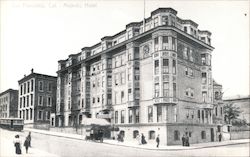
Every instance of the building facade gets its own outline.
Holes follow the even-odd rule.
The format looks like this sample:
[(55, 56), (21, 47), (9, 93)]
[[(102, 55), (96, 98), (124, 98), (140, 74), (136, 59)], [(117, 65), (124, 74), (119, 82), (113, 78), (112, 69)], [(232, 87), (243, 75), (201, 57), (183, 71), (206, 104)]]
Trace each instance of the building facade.
[[(188, 135), (191, 143), (214, 141), (216, 140), (216, 125), (213, 121), (214, 106), (213, 95), (213, 84), (211, 62), (211, 56), (214, 48), (211, 45), (211, 33), (208, 31), (198, 30), (198, 24), (190, 20), (184, 20), (177, 16), (177, 11), (171, 8), (160, 8), (150, 13), (150, 17), (140, 22), (133, 22), (126, 25), (126, 29), (112, 36), (106, 36), (102, 38), (100, 42), (93, 46), (89, 47), (84, 47), (80, 53), (72, 54), (65, 60), (58, 61), (58, 65), (56, 117), (56, 126), (72, 126), (81, 124), (83, 118), (104, 118), (110, 121), (111, 125), (119, 127), (120, 131), (124, 136), (124, 140), (136, 140), (136, 135), (143, 133), (149, 143), (155, 143), (156, 136), (160, 133), (161, 143), (165, 145), (181, 144), (181, 138), (183, 134)], [(110, 136), (115, 136), (117, 132), (113, 132)]]
[(54, 110), (55, 112), (56, 96), (56, 82), (57, 78), (53, 76), (50, 76), (42, 74), (34, 73), (32, 68), (30, 75), (26, 76), (25, 77), (18, 81), (19, 87), (18, 115), (19, 117), (24, 119), (24, 124), (28, 127), (34, 127), (38, 125), (49, 124), (50, 119), (50, 115)]
[(9, 89), (1, 93), (0, 94), (0, 118), (15, 118), (17, 117), (18, 109), (18, 90)]
[(245, 120), (248, 125), (250, 124), (250, 96), (243, 96), (241, 97), (235, 97), (227, 98), (223, 100), (224, 102), (224, 104), (228, 104), (232, 103), (235, 107), (239, 107), (241, 112), (239, 115), (238, 119)]

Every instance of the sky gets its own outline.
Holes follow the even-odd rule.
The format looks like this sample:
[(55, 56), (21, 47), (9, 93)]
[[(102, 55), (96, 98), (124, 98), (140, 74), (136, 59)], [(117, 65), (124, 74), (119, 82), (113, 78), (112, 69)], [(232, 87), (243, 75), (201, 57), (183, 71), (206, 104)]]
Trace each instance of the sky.
[[(44, 1), (16, 0), (14, 1), (0, 0), (0, 93), (10, 88), (18, 89), (18, 80), (22, 79), (24, 75), (29, 75), (32, 67), (35, 72), (55, 76), (58, 69), (58, 60), (65, 59), (71, 54), (79, 53), (84, 46), (91, 46), (101, 41), (101, 37), (113, 35), (125, 29), (126, 24), (137, 21), (141, 21), (144, 17), (143, 0), (116, 0), (101, 0), (97, 1), (83, 0), (48, 0)], [(145, 0), (145, 17), (149, 17), (151, 12), (160, 7), (170, 7), (178, 11), (177, 16), (183, 19), (190, 19), (199, 24), (198, 28), (201, 30), (209, 30), (212, 34), (212, 46), (216, 48), (212, 53), (212, 74), (214, 79), (223, 86), (224, 97), (229, 97), (237, 95), (249, 95), (249, 1), (217, 1), (209, 1), (197, 0), (193, 1), (187, 0), (183, 1), (179, 0), (174, 1), (160, 0)]]

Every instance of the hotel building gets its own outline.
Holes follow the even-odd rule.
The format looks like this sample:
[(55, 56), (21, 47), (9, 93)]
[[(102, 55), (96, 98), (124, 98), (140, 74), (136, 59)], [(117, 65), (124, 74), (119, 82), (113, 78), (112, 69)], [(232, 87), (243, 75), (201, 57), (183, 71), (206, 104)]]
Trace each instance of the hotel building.
[(19, 87), (19, 95), (18, 110), (18, 114), (19, 118), (23, 118), (24, 119), (24, 123), (26, 127), (36, 127), (34, 128), (47, 124), (49, 127), (50, 115), (52, 111), (55, 110), (56, 98), (56, 82), (57, 78), (53, 76), (43, 75), (45, 74), (34, 73), (32, 68), (30, 75), (26, 76), (25, 77), (18, 81)]
[[(198, 29), (198, 24), (191, 20), (182, 19), (177, 16), (177, 11), (171, 8), (160, 8), (151, 12), (151, 16), (144, 21), (138, 22), (133, 22), (126, 25), (126, 29), (112, 36), (106, 36), (102, 38), (100, 42), (90, 47), (83, 47), (79, 53), (70, 55), (67, 59), (58, 61), (57, 95), (56, 110), (56, 126), (72, 126), (81, 124), (83, 118), (104, 118), (110, 121), (111, 125), (119, 127), (119, 132), (124, 135), (124, 140), (136, 140), (135, 135), (143, 133), (149, 143), (155, 143), (156, 136), (160, 134), (161, 144), (168, 145), (181, 144), (181, 138), (183, 134), (189, 135), (190, 143), (216, 141), (216, 126), (213, 122), (213, 85), (211, 61), (212, 52), (214, 48), (211, 45), (211, 32)], [(111, 136), (115, 135), (118, 132), (113, 132)]]
[(18, 103), (18, 90), (9, 89), (1, 93), (0, 94), (0, 118), (15, 118), (17, 117)]

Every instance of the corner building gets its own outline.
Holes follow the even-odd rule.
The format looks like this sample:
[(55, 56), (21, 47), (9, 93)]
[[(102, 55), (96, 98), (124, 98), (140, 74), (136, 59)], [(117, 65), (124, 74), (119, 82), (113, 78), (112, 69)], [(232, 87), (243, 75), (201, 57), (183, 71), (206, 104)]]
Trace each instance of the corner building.
[[(177, 17), (177, 11), (171, 8), (160, 8), (150, 13), (150, 17), (140, 22), (133, 22), (126, 25), (126, 29), (112, 36), (106, 36), (102, 38), (100, 42), (93, 46), (89, 47), (84, 47), (80, 53), (70, 55), (66, 60), (59, 60), (59, 64), (57, 84), (57, 93), (56, 122), (57, 126), (72, 126), (81, 124), (83, 118), (105, 118), (111, 122), (111, 126), (115, 126), (119, 127), (119, 132), (124, 135), (124, 140), (136, 140), (136, 135), (143, 133), (148, 143), (155, 143), (155, 139), (158, 134), (160, 135), (161, 144), (168, 145), (182, 144), (181, 138), (183, 134), (189, 135), (190, 143), (208, 142), (216, 140), (216, 126), (213, 122), (213, 84), (211, 64), (211, 53), (214, 48), (211, 45), (211, 33), (208, 31), (199, 30), (197, 24), (191, 20), (185, 20)], [(112, 132), (111, 137), (116, 135), (118, 132)]]
[(34, 73), (32, 68), (31, 73), (27, 76), (25, 75), (22, 79), (18, 81), (19, 87), (19, 94), (18, 99), (19, 97), (18, 106), (18, 116), (24, 120), (24, 123), (25, 127), (38, 128), (48, 128), (48, 127), (50, 123), (50, 116), (52, 112), (55, 112), (56, 100), (56, 82), (57, 78), (53, 76), (46, 75), (44, 74)]

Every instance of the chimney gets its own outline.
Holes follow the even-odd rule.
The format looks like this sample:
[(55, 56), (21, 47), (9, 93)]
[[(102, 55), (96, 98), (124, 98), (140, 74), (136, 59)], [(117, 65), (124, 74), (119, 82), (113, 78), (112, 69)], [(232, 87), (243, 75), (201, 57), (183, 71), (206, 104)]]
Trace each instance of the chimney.
[(34, 71), (33, 67), (31, 70), (31, 73), (35, 72)]

